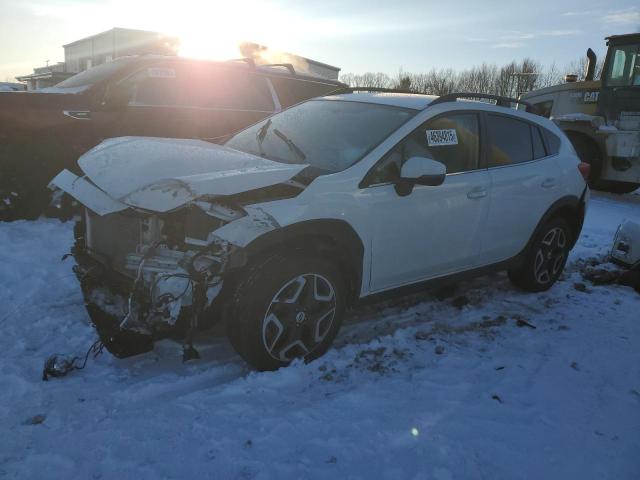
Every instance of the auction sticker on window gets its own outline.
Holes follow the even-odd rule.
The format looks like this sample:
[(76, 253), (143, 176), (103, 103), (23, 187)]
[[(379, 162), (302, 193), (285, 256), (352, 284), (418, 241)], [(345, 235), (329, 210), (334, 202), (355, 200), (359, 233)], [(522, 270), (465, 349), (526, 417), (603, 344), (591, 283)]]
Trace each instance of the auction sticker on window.
[(427, 140), (428, 146), (440, 146), (457, 145), (458, 141), (456, 131), (455, 129), (443, 129), (441, 130), (426, 130)]
[(149, 67), (148, 70), (148, 76), (151, 78), (175, 78), (176, 76), (174, 68), (154, 67)]

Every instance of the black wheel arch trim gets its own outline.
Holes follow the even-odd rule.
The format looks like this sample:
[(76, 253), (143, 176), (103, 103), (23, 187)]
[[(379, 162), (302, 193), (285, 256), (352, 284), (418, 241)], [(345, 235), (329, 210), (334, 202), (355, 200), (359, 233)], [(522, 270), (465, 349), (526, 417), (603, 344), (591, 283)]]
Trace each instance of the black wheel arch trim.
[(558, 215), (563, 216), (569, 223), (573, 230), (573, 237), (571, 240), (570, 248), (573, 248), (581, 232), (584, 220), (585, 210), (585, 198), (588, 187), (586, 185), (580, 197), (569, 195), (562, 197), (554, 202), (547, 210), (537, 224), (527, 244), (517, 257), (523, 257), (530, 248), (536, 235), (545, 224), (552, 218)]
[(362, 282), (364, 258), (364, 245), (361, 238), (350, 224), (343, 220), (333, 219), (314, 219), (296, 223), (273, 230), (262, 235), (253, 240), (243, 249), (249, 261), (253, 258), (275, 250), (309, 250), (323, 254), (336, 255), (339, 262), (339, 267), (348, 275), (349, 297), (347, 304), (351, 304), (359, 298)]
[[(254, 258), (279, 249), (281, 250), (290, 248), (302, 250), (307, 249), (322, 251), (322, 243), (328, 240), (333, 244), (330, 253), (337, 254), (341, 269), (346, 267), (349, 281), (350, 293), (349, 304), (364, 301), (359, 297), (363, 279), (364, 245), (360, 237), (346, 221), (333, 219), (315, 219), (301, 222), (277, 229), (259, 236), (242, 249), (243, 262), (237, 262), (239, 267)], [(449, 280), (467, 278), (491, 271), (497, 271), (518, 266), (522, 262), (530, 248), (537, 233), (550, 219), (559, 214), (565, 217), (574, 229), (571, 248), (575, 245), (583, 225), (585, 210), (585, 198), (588, 187), (585, 187), (579, 199), (576, 195), (567, 195), (555, 201), (547, 210), (537, 224), (524, 248), (511, 259), (447, 278), (439, 278), (426, 282), (420, 282), (412, 286), (402, 287), (398, 290), (419, 288), (425, 284), (445, 282)], [(382, 294), (373, 294), (372, 298), (379, 298)]]

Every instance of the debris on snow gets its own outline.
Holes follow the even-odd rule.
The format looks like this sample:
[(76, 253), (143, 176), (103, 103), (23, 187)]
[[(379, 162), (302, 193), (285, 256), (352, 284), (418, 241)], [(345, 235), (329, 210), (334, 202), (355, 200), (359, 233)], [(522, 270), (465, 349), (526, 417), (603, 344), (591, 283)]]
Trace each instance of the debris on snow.
[(45, 421), (46, 417), (46, 415), (42, 414), (38, 414), (28, 418), (24, 423), (26, 425), (37, 425), (41, 424)]

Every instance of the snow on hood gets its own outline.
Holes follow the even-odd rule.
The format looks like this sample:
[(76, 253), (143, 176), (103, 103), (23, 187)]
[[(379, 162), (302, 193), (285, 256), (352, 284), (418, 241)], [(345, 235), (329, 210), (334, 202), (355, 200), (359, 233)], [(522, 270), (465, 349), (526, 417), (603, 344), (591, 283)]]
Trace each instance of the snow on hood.
[(230, 195), (281, 183), (290, 179), (308, 166), (279, 163), (229, 148), (199, 140), (144, 137), (121, 137), (107, 140), (80, 157), (78, 163), (88, 179), (112, 198), (130, 206), (161, 212), (172, 210), (205, 195)]

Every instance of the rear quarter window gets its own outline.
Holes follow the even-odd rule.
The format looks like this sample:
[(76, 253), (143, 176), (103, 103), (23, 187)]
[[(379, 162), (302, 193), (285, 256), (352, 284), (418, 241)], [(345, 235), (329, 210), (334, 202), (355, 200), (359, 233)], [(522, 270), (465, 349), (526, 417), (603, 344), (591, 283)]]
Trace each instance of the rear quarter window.
[(555, 134), (545, 128), (541, 128), (545, 141), (547, 149), (549, 155), (554, 155), (559, 153), (561, 143), (561, 139)]
[(531, 125), (531, 130), (533, 147), (533, 151), (534, 159), (542, 158), (546, 156), (545, 148), (539, 126)]
[(550, 100), (546, 101), (533, 104), (538, 114), (547, 118), (551, 118), (550, 117), (552, 113), (553, 105), (553, 100)]

